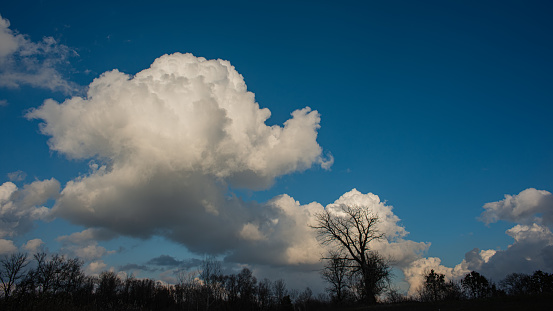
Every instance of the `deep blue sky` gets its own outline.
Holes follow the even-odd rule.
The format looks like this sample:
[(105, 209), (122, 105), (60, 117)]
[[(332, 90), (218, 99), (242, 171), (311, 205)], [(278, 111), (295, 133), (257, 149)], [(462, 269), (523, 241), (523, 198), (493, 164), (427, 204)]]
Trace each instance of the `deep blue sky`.
[[(146, 68), (160, 55), (178, 52), (214, 59), (229, 60), (243, 77), (260, 106), (270, 109), (272, 115), (267, 123), (281, 125), (293, 110), (308, 106), (322, 114), (317, 142), (336, 159), (330, 171), (316, 168), (279, 177), (274, 186), (264, 191), (235, 190), (243, 199), (264, 202), (284, 192), (303, 204), (314, 201), (327, 205), (354, 187), (363, 193), (373, 192), (392, 206), (412, 240), (432, 243), (425, 257), (440, 257), (444, 265), (454, 267), (471, 249), (506, 249), (514, 240), (504, 232), (513, 226), (512, 222), (485, 224), (477, 219), (486, 203), (502, 200), (505, 194), (515, 195), (528, 188), (551, 191), (553, 171), (553, 59), (553, 4), (549, 1), (237, 1), (230, 2), (146, 1), (87, 2), (69, 1), (4, 1), (0, 6), (0, 15), (11, 22), (10, 28), (36, 43), (48, 36), (79, 53), (57, 67), (66, 79), (84, 87), (103, 72), (115, 69), (132, 75)], [(23, 84), (18, 88), (0, 88), (0, 100), (7, 101), (0, 109), (1, 152), (0, 157), (0, 184), (9, 180), (7, 174), (19, 170), (28, 174), (25, 183), (54, 177), (63, 184), (88, 171), (88, 160), (74, 161), (48, 149), (46, 136), (40, 134), (37, 120), (27, 120), (23, 116), (27, 109), (40, 106), (47, 97), (62, 102), (69, 95)], [(115, 240), (104, 244), (110, 250), (120, 246), (139, 251), (107, 255), (103, 260), (110, 266), (144, 262), (160, 253), (182, 258), (187, 254), (178, 245), (163, 241)], [(52, 251), (58, 248), (56, 237), (83, 230), (58, 219), (51, 223), (38, 222), (35, 229), (13, 239), (17, 246), (32, 238), (41, 238)], [(137, 247), (117, 244), (136, 243)]]

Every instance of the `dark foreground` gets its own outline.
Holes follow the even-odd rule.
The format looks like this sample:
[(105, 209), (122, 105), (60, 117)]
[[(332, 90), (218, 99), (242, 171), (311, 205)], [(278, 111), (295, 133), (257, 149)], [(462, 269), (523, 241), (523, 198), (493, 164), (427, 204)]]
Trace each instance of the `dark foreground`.
[(541, 296), (511, 297), (502, 297), (479, 300), (473, 300), (434, 302), (408, 302), (396, 304), (385, 304), (369, 307), (363, 307), (348, 309), (347, 310), (393, 311), (398, 310), (404, 311), (411, 310), (415, 311), (420, 310), (429, 310), (450, 311), (465, 310), (476, 311), (483, 310), (487, 311), (492, 310), (553, 310), (553, 295), (545, 295)]

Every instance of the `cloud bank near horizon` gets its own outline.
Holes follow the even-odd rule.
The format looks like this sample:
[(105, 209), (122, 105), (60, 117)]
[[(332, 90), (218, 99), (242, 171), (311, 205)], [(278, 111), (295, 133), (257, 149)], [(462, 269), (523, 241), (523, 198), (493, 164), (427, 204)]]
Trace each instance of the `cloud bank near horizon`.
[(484, 209), (479, 219), (487, 225), (500, 221), (515, 223), (516, 225), (504, 233), (513, 238), (513, 243), (503, 250), (480, 250), (476, 248), (466, 253), (462, 262), (452, 268), (443, 266), (440, 259), (435, 257), (417, 259), (403, 271), (410, 286), (409, 294), (414, 294), (424, 281), (424, 275), (433, 269), (438, 273), (444, 274), (448, 280), (455, 280), (463, 277), (471, 271), (476, 271), (495, 281), (501, 281), (508, 273), (525, 273), (530, 274), (537, 270), (553, 272), (553, 234), (551, 230), (553, 215), (553, 195), (547, 191), (528, 188), (515, 195), (505, 195), (503, 200), (484, 204)]

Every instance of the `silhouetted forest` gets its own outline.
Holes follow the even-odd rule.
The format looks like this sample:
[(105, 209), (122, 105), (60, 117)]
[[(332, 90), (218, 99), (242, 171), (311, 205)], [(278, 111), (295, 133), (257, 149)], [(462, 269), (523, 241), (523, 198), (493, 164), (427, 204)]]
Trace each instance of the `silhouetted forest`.
[[(338, 300), (332, 286), (328, 286), (328, 294), (314, 295), (309, 288), (300, 291), (288, 289), (283, 280), (258, 280), (247, 267), (236, 274), (223, 275), (220, 263), (212, 258), (205, 259), (198, 270), (177, 272), (177, 284), (167, 284), (149, 279), (140, 279), (132, 277), (121, 278), (114, 271), (104, 271), (98, 276), (87, 276), (83, 271), (83, 261), (54, 254), (38, 253), (31, 257), (22, 252), (3, 257), (0, 261), (0, 310), (337, 310), (359, 310), (367, 308), (366, 302), (353, 284), (345, 284), (341, 293), (342, 297)], [(476, 272), (471, 272), (459, 281), (447, 281), (444, 275), (431, 270), (425, 277), (425, 283), (415, 297), (407, 297), (389, 288), (372, 309), (399, 310), (418, 310), (439, 309), (443, 310), (484, 309), (537, 309), (549, 307), (553, 293), (553, 274), (536, 271), (532, 275), (513, 273), (496, 284)]]

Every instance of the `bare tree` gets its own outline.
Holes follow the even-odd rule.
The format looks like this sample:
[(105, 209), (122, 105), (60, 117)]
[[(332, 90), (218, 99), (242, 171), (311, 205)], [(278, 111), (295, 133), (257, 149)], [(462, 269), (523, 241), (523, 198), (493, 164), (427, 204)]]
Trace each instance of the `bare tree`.
[(379, 256), (375, 257), (376, 253), (370, 251), (370, 243), (384, 237), (383, 233), (379, 232), (376, 228), (378, 221), (378, 217), (370, 213), (366, 207), (358, 206), (340, 205), (338, 213), (331, 213), (328, 209), (315, 215), (316, 224), (311, 227), (316, 229), (321, 243), (326, 244), (334, 244), (344, 252), (344, 260), (350, 262), (348, 266), (355, 270), (360, 275), (362, 286), (362, 294), (363, 298), (368, 304), (376, 304), (376, 297), (379, 293), (379, 286), (377, 286), (383, 279), (389, 277), (389, 268), (382, 271), (382, 266), (376, 268), (374, 264), (384, 264), (384, 261)]
[(326, 260), (325, 266), (321, 272), (321, 277), (331, 285), (326, 289), (330, 294), (333, 301), (339, 304), (343, 303), (346, 299), (348, 295), (350, 284), (350, 272), (348, 261), (344, 257), (342, 253), (335, 251), (331, 251), (329, 256)]
[(11, 294), (17, 283), (24, 275), (24, 269), (28, 263), (26, 253), (15, 253), (8, 256), (4, 256), (4, 258), (0, 259), (0, 280), (4, 294), (4, 298), (8, 300)]
[(209, 310), (213, 304), (222, 298), (222, 291), (223, 287), (222, 280), (222, 271), (221, 262), (217, 260), (214, 256), (204, 258), (202, 262), (201, 267), (201, 271), (199, 275), (200, 279), (204, 281), (204, 286), (202, 286), (204, 299), (206, 304), (206, 310)]

